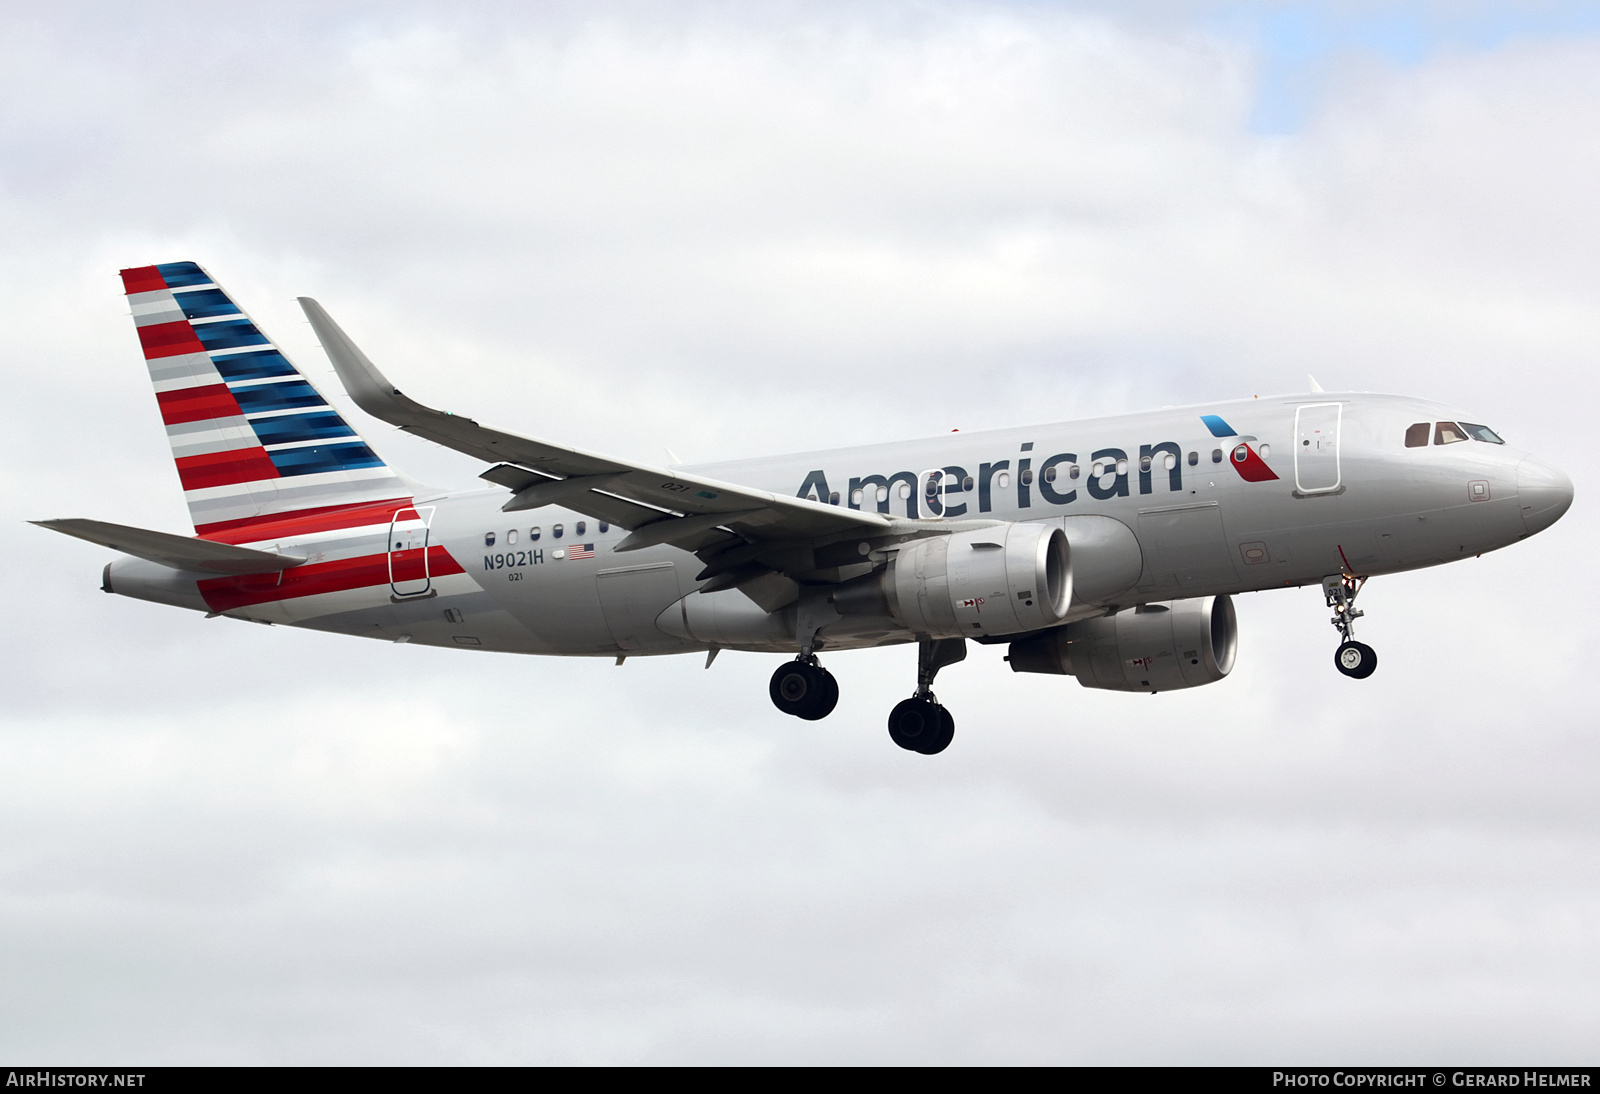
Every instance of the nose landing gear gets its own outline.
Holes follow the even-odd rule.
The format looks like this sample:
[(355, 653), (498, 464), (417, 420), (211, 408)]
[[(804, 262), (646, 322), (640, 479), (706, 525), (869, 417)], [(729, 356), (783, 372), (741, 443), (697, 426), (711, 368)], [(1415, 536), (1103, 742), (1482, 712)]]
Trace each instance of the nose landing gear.
[(1322, 584), (1327, 604), (1334, 612), (1331, 622), (1340, 633), (1341, 643), (1336, 650), (1334, 660), (1336, 668), (1343, 674), (1354, 679), (1364, 679), (1372, 675), (1377, 666), (1377, 654), (1371, 646), (1354, 640), (1353, 633), (1354, 620), (1363, 616), (1364, 612), (1354, 609), (1354, 603), (1367, 578), (1346, 573), (1324, 578)]
[(771, 678), (769, 693), (774, 704), (781, 712), (807, 720), (820, 720), (832, 712), (838, 702), (839, 692), (838, 684), (830, 672), (821, 666), (814, 654), (781, 665)]

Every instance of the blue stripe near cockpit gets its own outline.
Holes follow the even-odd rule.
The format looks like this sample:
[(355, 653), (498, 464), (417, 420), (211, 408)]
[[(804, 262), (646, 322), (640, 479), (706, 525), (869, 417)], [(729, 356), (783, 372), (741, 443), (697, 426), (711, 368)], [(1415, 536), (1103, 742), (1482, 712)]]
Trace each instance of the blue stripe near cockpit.
[(1200, 416), (1203, 422), (1215, 437), (1222, 438), (1236, 436), (1236, 431), (1231, 428), (1220, 416), (1209, 414)]

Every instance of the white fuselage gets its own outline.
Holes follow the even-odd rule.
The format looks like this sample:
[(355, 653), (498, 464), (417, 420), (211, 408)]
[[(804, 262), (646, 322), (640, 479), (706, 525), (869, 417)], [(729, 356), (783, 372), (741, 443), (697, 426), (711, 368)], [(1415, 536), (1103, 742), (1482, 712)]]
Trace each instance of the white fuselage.
[[(1440, 564), (1503, 547), (1542, 529), (1562, 513), (1572, 493), (1563, 476), (1518, 447), (1475, 440), (1405, 447), (1407, 427), (1459, 418), (1440, 404), (1384, 395), (1321, 394), (1270, 398), (686, 468), (700, 475), (787, 495), (925, 520), (1063, 521), (1071, 537), (1083, 517), (1111, 518), (1130, 533), (1139, 557), (1123, 550), (1117, 568), (1079, 579), (1075, 616), (1152, 602), (1314, 583), (1340, 572), (1372, 575)], [(496, 488), (415, 496), (416, 515), (368, 514), (363, 522), (332, 528), (278, 529), (273, 539), (229, 541), (309, 558), (301, 569), (247, 578), (204, 578), (124, 557), (107, 568), (108, 591), (244, 618), (398, 641), (524, 653), (607, 656), (685, 652), (716, 646), (769, 650), (796, 649), (791, 624), (734, 589), (708, 595), (737, 601), (743, 622), (708, 636), (675, 623), (669, 610), (699, 589), (700, 559), (671, 545), (615, 553), (626, 532), (557, 506), (505, 514), (506, 490)], [(914, 635), (890, 625), (843, 621), (820, 632), (823, 648), (910, 642)], [(810, 568), (828, 582), (870, 572), (874, 560), (846, 543)], [(921, 504), (917, 476), (933, 468), (945, 471), (937, 515)]]

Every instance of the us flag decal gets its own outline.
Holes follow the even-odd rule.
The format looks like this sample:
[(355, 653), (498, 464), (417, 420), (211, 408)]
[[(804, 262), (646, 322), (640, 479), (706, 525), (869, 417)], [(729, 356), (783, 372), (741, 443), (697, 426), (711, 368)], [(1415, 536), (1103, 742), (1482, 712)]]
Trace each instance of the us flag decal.
[(567, 549), (567, 558), (570, 560), (589, 559), (594, 557), (594, 544), (574, 544)]

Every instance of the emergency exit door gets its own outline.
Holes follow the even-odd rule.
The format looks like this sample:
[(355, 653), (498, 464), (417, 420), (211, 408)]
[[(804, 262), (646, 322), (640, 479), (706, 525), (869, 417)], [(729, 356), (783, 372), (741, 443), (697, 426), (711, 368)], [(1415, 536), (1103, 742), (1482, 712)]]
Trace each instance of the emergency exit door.
[(1301, 406), (1297, 410), (1295, 428), (1295, 474), (1297, 491), (1303, 494), (1322, 493), (1337, 490), (1341, 484), (1339, 437), (1342, 415), (1342, 403), (1324, 403)]

